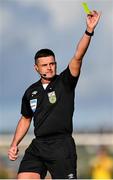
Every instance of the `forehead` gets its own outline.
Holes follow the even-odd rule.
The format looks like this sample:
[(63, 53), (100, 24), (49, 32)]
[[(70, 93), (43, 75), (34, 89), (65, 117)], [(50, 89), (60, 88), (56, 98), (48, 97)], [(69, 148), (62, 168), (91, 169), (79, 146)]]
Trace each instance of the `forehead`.
[(49, 57), (41, 57), (37, 59), (38, 63), (41, 64), (47, 64), (51, 62), (54, 62), (55, 60), (56, 59), (52, 56), (47, 56)]

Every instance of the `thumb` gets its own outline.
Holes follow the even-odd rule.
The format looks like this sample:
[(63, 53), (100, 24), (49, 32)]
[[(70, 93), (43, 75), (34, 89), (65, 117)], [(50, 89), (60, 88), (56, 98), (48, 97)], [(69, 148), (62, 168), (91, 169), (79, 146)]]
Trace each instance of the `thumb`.
[(16, 155), (18, 152), (18, 148), (19, 147), (15, 146), (13, 148), (12, 146), (12, 150)]

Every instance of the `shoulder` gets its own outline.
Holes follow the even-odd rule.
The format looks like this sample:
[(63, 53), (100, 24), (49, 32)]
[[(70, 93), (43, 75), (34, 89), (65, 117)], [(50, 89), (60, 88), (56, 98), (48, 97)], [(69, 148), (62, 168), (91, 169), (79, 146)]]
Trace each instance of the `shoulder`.
[(29, 86), (27, 89), (28, 90), (36, 88), (39, 86), (40, 80), (36, 82)]
[(61, 71), (60, 78), (65, 85), (66, 86), (73, 88), (72, 89), (76, 87), (79, 77), (79, 75), (75, 76), (72, 75), (70, 71), (69, 66), (67, 66), (67, 67), (62, 73)]
[(25, 91), (24, 95), (28, 95), (32, 93), (33, 91), (35, 94), (36, 89), (37, 90), (40, 83), (40, 81), (38, 81), (34, 83), (29, 86)]
[(73, 76), (70, 70), (69, 65), (60, 73), (61, 76), (65, 74), (68, 76), (70, 76), (74, 78), (74, 77), (78, 77), (80, 75), (74, 76)]
[(69, 65), (68, 65), (66, 69), (63, 69), (65, 70), (61, 72), (59, 76), (61, 77), (65, 77), (70, 79), (68, 80), (78, 80), (78, 79), (80, 75), (79, 73), (77, 76), (73, 76), (70, 70)]

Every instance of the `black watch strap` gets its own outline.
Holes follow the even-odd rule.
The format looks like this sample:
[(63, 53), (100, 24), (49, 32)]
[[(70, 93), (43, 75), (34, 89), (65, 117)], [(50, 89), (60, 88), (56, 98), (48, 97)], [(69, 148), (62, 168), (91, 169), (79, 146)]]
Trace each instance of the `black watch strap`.
[(85, 34), (89, 36), (93, 36), (94, 35), (94, 31), (92, 32), (91, 33), (86, 30), (85, 33)]

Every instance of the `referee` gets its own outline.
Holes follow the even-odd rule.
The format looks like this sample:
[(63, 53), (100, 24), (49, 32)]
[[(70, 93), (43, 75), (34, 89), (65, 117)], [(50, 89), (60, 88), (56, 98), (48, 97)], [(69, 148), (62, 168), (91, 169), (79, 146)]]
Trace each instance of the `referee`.
[(73, 57), (70, 61), (66, 69), (57, 76), (56, 71), (57, 65), (55, 56), (52, 50), (48, 49), (42, 49), (38, 51), (35, 55), (35, 67), (36, 71), (40, 74), (40, 80), (29, 87), (25, 92), (22, 99), (21, 112), (22, 115), (19, 121), (15, 132), (14, 137), (8, 152), (9, 159), (13, 161), (17, 159), (18, 155), (18, 146), (21, 141), (27, 132), (30, 126), (32, 118), (34, 122), (34, 131), (35, 137), (29, 146), (26, 150), (18, 171), (17, 179), (44, 179), (48, 171), (50, 172), (52, 179), (77, 179), (77, 162), (76, 147), (74, 141), (72, 137), (72, 133), (73, 129), (72, 120), (74, 108), (74, 102), (75, 88), (77, 84), (79, 77), (83, 58), (90, 43), (91, 38), (94, 34), (94, 30), (99, 20), (101, 14), (96, 11), (92, 11), (88, 16), (87, 14), (86, 22), (87, 28), (76, 49), (76, 51)]

